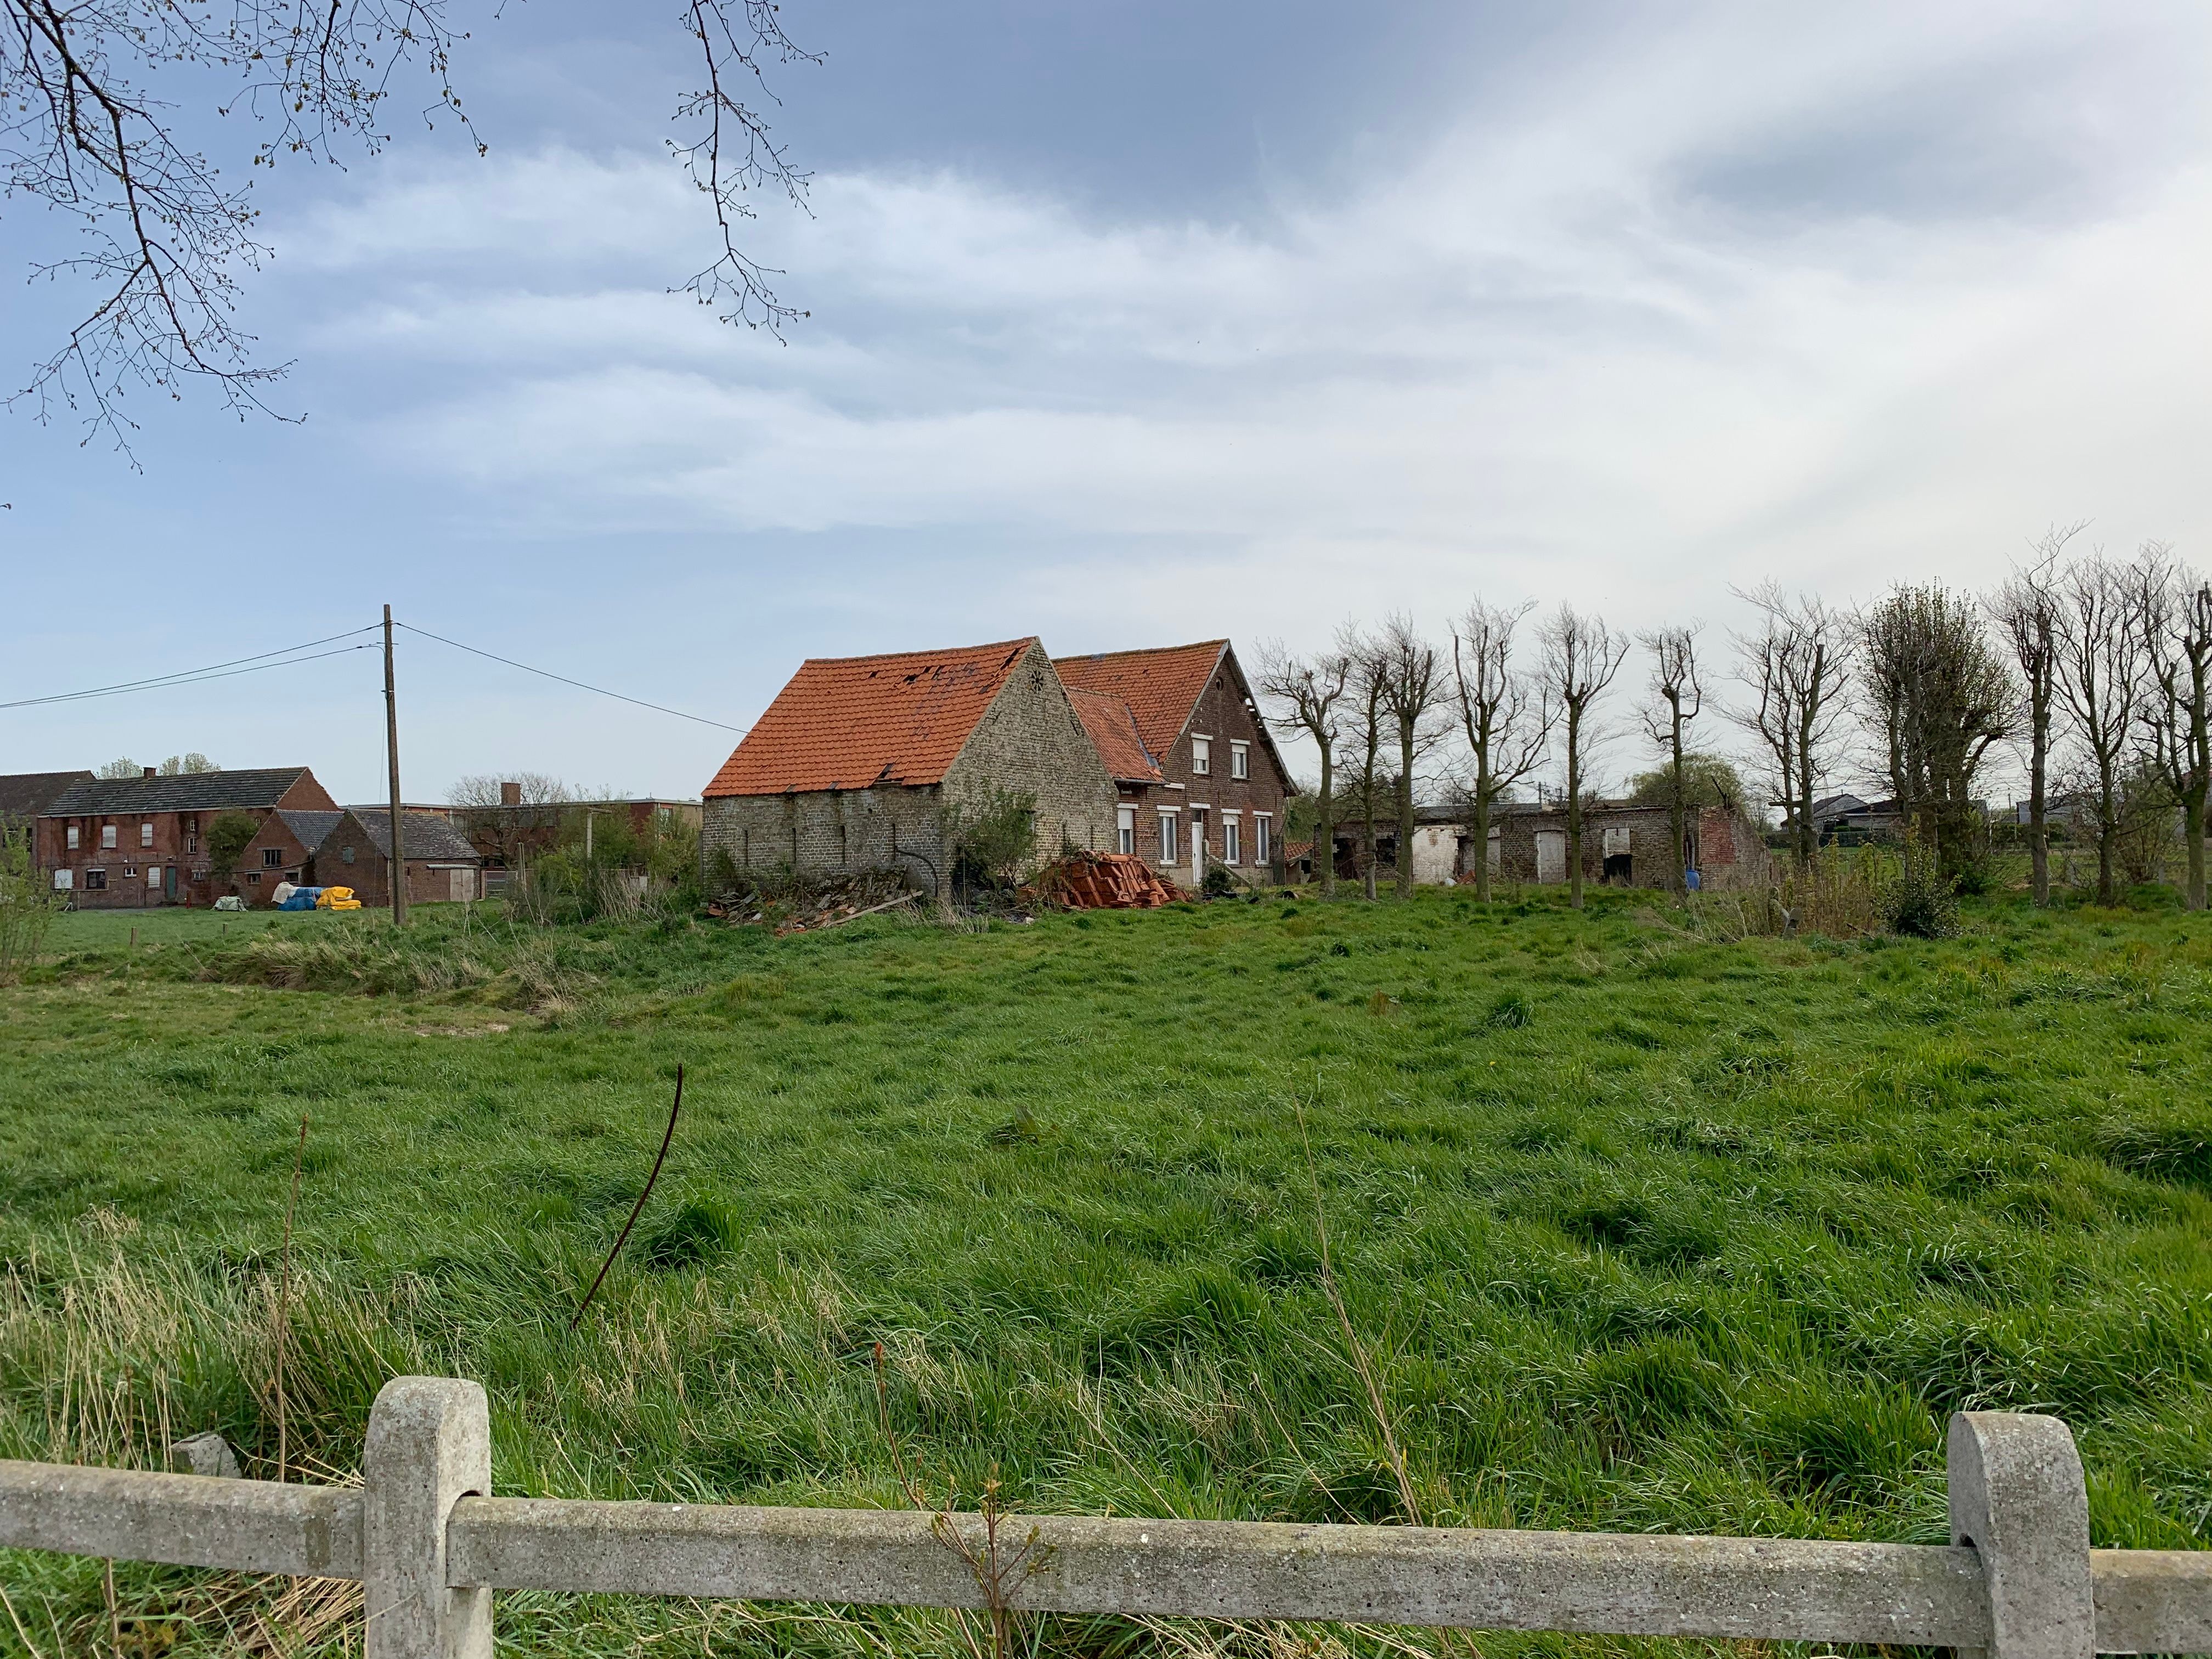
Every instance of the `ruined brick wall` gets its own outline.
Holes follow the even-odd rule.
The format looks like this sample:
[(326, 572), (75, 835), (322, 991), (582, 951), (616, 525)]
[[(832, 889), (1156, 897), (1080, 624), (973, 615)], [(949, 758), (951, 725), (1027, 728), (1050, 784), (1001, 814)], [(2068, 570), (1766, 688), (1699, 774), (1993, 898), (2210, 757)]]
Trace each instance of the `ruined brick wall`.
[[(1669, 812), (1665, 806), (1603, 807), (1585, 810), (1583, 846), (1584, 879), (1594, 884), (1603, 878), (1607, 830), (1626, 832), (1631, 866), (1629, 885), (1664, 888), (1672, 878)], [(1770, 866), (1761, 832), (1741, 811), (1711, 807), (1694, 815), (1701, 887), (1708, 891), (1761, 888), (1770, 878)], [(1564, 810), (1504, 811), (1496, 819), (1498, 860), (1493, 870), (1501, 879), (1533, 884), (1539, 882), (1536, 838), (1540, 831), (1565, 833), (1568, 822)], [(1566, 880), (1564, 863), (1556, 881)]]
[(702, 857), (711, 880), (716, 852), (726, 852), (739, 872), (764, 876), (792, 872), (813, 876), (893, 867), (907, 870), (918, 887), (934, 890), (934, 871), (943, 864), (936, 788), (892, 786), (864, 790), (805, 792), (781, 795), (713, 797), (702, 803)]
[(984, 805), (995, 789), (1035, 796), (1038, 859), (1051, 859), (1064, 845), (1108, 852), (1115, 846), (1115, 810), (1119, 792), (1069, 701), (1057, 672), (1041, 645), (1033, 645), (976, 725), (945, 776), (945, 799), (970, 809)]

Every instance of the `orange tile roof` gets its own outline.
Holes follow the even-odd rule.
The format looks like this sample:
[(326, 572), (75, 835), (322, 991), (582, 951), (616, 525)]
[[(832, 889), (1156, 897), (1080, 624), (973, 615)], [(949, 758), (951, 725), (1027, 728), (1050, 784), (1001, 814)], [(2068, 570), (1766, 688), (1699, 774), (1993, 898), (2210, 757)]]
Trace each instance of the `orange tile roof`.
[(1163, 774), (1142, 740), (1129, 706), (1117, 696), (1070, 685), (1066, 693), (1085, 730), (1106, 764), (1109, 774), (1119, 781), (1160, 781)]
[(863, 657), (805, 659), (702, 793), (708, 798), (939, 782), (993, 700), (1036, 641), (1031, 638), (969, 647)]
[(1167, 754), (1186, 727), (1195, 705), (1230, 644), (1225, 639), (1182, 646), (1057, 659), (1054, 663), (1066, 685), (1116, 697), (1128, 705), (1146, 750), (1155, 757)]

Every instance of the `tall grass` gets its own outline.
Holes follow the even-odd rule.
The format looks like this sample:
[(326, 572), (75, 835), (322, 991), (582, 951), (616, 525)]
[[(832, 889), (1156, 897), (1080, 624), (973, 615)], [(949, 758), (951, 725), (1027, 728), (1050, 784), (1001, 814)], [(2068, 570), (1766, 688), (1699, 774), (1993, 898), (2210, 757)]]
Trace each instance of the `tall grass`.
[[(1015, 1510), (1395, 1521), (1471, 1524), (1936, 1540), (1945, 1535), (1941, 1425), (1961, 1405), (2057, 1410), (2081, 1435), (2100, 1544), (2212, 1545), (2211, 933), (2200, 918), (1970, 905), (1958, 940), (1699, 936), (1601, 892), (1587, 915), (1437, 894), (1410, 905), (1244, 904), (1065, 917), (971, 934), (864, 921), (780, 941), (750, 928), (521, 929), (588, 993), (552, 1021), (512, 1011), (498, 1032), (455, 1012), (479, 987), (301, 989), (194, 975), (179, 947), (90, 948), (0, 1006), (0, 1455), (151, 1464), (174, 1435), (217, 1428), (263, 1473), (277, 1455), (268, 1376), (293, 1136), (311, 1111), (284, 1382), (300, 1467), (344, 1479), (378, 1385), (400, 1370), (474, 1376), (491, 1392), (500, 1491), (702, 1501), (904, 1504), (875, 1391), (878, 1343), (890, 1425), (915, 1465), (974, 1492), (994, 1467)], [(510, 1596), (500, 1620), (517, 1646), (584, 1654), (703, 1642), (720, 1650), (965, 1653), (948, 1617)], [(1022, 1633), (1048, 1654), (1436, 1651), (1425, 1635), (1042, 1620)], [(125, 1616), (179, 1615), (187, 1644), (220, 1644), (195, 1595), (273, 1618), (266, 1593), (120, 1567)], [(105, 1643), (98, 1564), (0, 1556), (0, 1583)], [(563, 1328), (646, 1179), (679, 1060), (690, 1081), (668, 1170), (585, 1321)], [(509, 949), (439, 918), (403, 949), (455, 957)], [(1662, 1647), (1482, 1638), (1485, 1655)]]

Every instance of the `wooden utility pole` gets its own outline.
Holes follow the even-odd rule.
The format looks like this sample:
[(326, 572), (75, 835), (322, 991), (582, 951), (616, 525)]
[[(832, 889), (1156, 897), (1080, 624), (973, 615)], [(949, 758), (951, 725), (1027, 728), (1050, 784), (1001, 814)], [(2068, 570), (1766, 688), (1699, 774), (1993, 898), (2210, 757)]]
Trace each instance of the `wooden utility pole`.
[(383, 608), (385, 695), (386, 705), (390, 817), (390, 850), (387, 872), (391, 892), (392, 914), (396, 927), (406, 924), (405, 869), (401, 788), (398, 741), (393, 651), (393, 627), (391, 608), (387, 603)]

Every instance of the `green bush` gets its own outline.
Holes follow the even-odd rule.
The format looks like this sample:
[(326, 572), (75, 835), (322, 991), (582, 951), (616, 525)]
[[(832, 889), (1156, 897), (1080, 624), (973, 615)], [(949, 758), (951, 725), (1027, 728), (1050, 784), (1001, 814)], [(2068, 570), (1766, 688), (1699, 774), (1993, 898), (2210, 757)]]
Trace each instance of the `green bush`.
[(1952, 883), (1941, 875), (1931, 859), (1923, 856), (1907, 858), (1901, 873), (1885, 892), (1882, 906), (1883, 921), (1891, 931), (1903, 936), (1935, 939), (1954, 937), (1960, 930), (1960, 906)]

